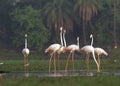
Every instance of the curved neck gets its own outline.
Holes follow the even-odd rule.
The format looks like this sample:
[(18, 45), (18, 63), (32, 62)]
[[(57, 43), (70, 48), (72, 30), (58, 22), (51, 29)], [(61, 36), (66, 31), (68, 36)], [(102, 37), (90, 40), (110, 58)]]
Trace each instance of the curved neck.
[(95, 57), (95, 53), (96, 52), (92, 51), (93, 58), (94, 60), (97, 65), (98, 68), (99, 66), (99, 65)]
[(92, 38), (91, 42), (91, 46), (93, 46), (93, 35), (92, 37), (91, 40)]
[(79, 36), (77, 39), (77, 45), (79, 48)]
[(25, 48), (27, 48), (27, 38), (25, 38)]
[(62, 34), (62, 30), (60, 33), (60, 35), (61, 45), (63, 46)]
[(63, 36), (64, 45), (66, 48), (66, 42), (65, 37), (65, 33), (64, 31)]

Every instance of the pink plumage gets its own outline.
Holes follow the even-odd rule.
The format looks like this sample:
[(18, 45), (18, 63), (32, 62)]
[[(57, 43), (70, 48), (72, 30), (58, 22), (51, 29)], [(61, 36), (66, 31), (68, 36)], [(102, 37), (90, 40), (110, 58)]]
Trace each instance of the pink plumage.
[(50, 73), (50, 68), (52, 57), (54, 57), (54, 73), (56, 73), (56, 62), (55, 58), (56, 58), (55, 54), (58, 53), (58, 52), (61, 48), (63, 46), (62, 37), (62, 26), (60, 29), (61, 33), (60, 31), (60, 36), (61, 44), (55, 44), (57, 43), (50, 45), (46, 50), (45, 48), (45, 53), (50, 52), (50, 56), (49, 65), (49, 71)]
[(87, 45), (81, 48), (81, 52), (82, 51), (86, 53), (86, 61), (88, 72), (89, 70), (89, 54), (92, 53), (93, 57), (94, 60), (97, 65), (98, 69), (98, 73), (99, 71), (99, 65), (95, 57), (94, 47), (92, 46), (93, 44), (93, 35), (91, 33), (90, 38), (92, 38), (91, 43), (91, 45)]
[(108, 54), (104, 49), (97, 47), (95, 48), (94, 49), (96, 54), (100, 55), (103, 54), (107, 56), (108, 56)]
[(24, 48), (22, 51), (22, 52), (25, 58), (26, 57), (28, 56), (30, 52), (28, 48)]
[(58, 50), (59, 48), (60, 50), (61, 45), (59, 44), (53, 44), (49, 46), (45, 51), (45, 53), (49, 52), (50, 51), (54, 52)]
[(74, 52), (76, 51), (80, 51), (79, 44), (79, 37), (77, 37), (77, 45), (75, 44), (70, 45), (64, 50), (70, 52), (67, 58), (65, 69), (66, 72), (68, 67), (68, 62), (71, 55), (72, 55), (72, 59), (73, 71), (74, 69)]
[(86, 53), (87, 54), (92, 53), (94, 51), (94, 47), (90, 45), (87, 45), (83, 47), (82, 46), (81, 51), (82, 51)]

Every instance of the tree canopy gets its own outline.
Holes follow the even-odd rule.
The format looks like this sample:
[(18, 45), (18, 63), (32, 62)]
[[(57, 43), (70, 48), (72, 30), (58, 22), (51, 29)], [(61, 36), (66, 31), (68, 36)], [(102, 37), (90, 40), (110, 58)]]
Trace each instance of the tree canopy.
[[(112, 47), (120, 43), (120, 28), (119, 30), (120, 22), (120, 1), (118, 0), (0, 0), (0, 45), (9, 43), (8, 47), (16, 49), (20, 49), (23, 48), (24, 44), (24, 36), (27, 32), (28, 36), (28, 45), (31, 49), (38, 50), (42, 50), (48, 45), (51, 43), (60, 42), (59, 35), (61, 25), (65, 30), (67, 31), (66, 38), (68, 44), (76, 41), (76, 37), (79, 36), (81, 41), (80, 45), (89, 44), (89, 36), (92, 32), (93, 33), (95, 41), (94, 42), (95, 46), (99, 45), (102, 46), (102, 45)], [(75, 34), (72, 37), (71, 34)]]

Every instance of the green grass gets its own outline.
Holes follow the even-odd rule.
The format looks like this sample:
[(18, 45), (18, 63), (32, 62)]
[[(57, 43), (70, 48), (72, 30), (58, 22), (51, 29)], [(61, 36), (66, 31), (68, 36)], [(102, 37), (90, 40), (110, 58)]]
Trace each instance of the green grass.
[(100, 75), (99, 74), (93, 77), (79, 77), (81, 76), (73, 77), (60, 77), (52, 78), (48, 77), (50, 78), (45, 77), (47, 78), (41, 77), (27, 77), (29, 78), (21, 77), (14, 77), (16, 76), (11, 77), (7, 77), (7, 76), (3, 78), (4, 79), (0, 82), (0, 86), (119, 86), (120, 84), (120, 77), (115, 76), (111, 75), (112, 76)]
[[(11, 60), (13, 59), (6, 60), (8, 59), (4, 60), (6, 59), (2, 60), (0, 60), (0, 61), (4, 63), (3, 65), (0, 65), (0, 69), (6, 71), (23, 71), (24, 69), (23, 59), (18, 59), (20, 60), (16, 59), (18, 60), (15, 59)], [(29, 65), (30, 63), (29, 68), (29, 70), (32, 71), (48, 71), (48, 65), (49, 59), (45, 60), (47, 59), (41, 59), (43, 60), (39, 59), (33, 59), (29, 58)], [(118, 58), (117, 62), (113, 62), (115, 61), (110, 58), (105, 58), (107, 59), (101, 59), (101, 70), (109, 70), (113, 71), (118, 70), (120, 69), (120, 61)], [(86, 68), (85, 59), (78, 59), (74, 61), (75, 65), (75, 69), (78, 70), (83, 70), (81, 69), (85, 70)], [(94, 70), (95, 69), (96, 71), (97, 67), (96, 64), (93, 59), (91, 59), (89, 65), (90, 63), (90, 70)], [(65, 64), (66, 60), (60, 60), (60, 69), (63, 70), (65, 69)], [(72, 64), (71, 59), (69, 62), (68, 69), (71, 70)], [(51, 69), (52, 71), (54, 68), (53, 62), (52, 60)]]
[[(113, 74), (109, 75), (107, 75), (100, 73), (101, 74), (96, 73), (93, 77), (83, 76), (77, 76), (61, 77), (57, 77), (51, 78), (53, 77), (41, 77), (35, 76), (23, 77), (13, 75), (11, 76), (3, 76), (3, 78), (4, 79), (0, 80), (0, 86), (106, 86), (119, 86), (120, 84), (120, 77)], [(22, 52), (15, 52), (1, 51), (0, 54), (0, 62), (2, 62), (5, 64), (1, 65), (0, 66), (0, 70), (7, 71), (24, 71), (23, 61), (23, 57), (21, 53)], [(106, 56), (101, 56), (103, 57), (101, 60), (101, 70), (104, 71), (109, 70), (114, 72), (115, 71), (120, 69), (120, 56), (119, 51), (120, 53), (120, 48), (116, 49), (112, 49), (108, 50), (108, 52), (109, 56), (105, 57)], [(48, 69), (49, 55), (43, 54), (39, 53), (41, 52), (35, 53), (31, 52), (29, 58), (29, 63), (30, 63), (29, 67), (29, 71), (48, 71)], [(85, 55), (81, 54), (77, 54), (78, 57), (77, 58), (75, 61), (75, 69), (78, 70), (86, 70), (85, 59)], [(65, 54), (61, 56), (60, 65), (60, 69), (63, 70), (65, 69), (66, 56)], [(95, 69), (97, 71), (96, 65), (92, 58), (91, 60), (90, 58), (90, 70), (94, 70)], [(69, 63), (68, 69), (71, 70), (72, 64), (71, 59)], [(52, 65), (51, 70), (54, 70), (53, 63), (52, 61)], [(116, 62), (113, 61), (116, 60)]]

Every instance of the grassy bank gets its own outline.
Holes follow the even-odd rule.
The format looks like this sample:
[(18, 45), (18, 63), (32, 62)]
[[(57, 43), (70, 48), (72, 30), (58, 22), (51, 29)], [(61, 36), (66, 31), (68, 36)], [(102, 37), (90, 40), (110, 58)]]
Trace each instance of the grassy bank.
[(114, 76), (110, 75), (112, 76), (100, 75), (99, 74), (93, 77), (79, 77), (81, 76), (73, 77), (64, 77), (50, 78), (30, 77), (26, 78), (22, 77), (4, 77), (4, 79), (0, 82), (0, 86), (119, 86), (120, 84), (120, 77)]
[[(46, 78), (42, 77), (32, 76), (25, 78), (27, 77), (11, 76), (3, 76), (3, 78), (0, 82), (0, 86), (106, 86), (104, 85), (111, 86), (118, 86), (120, 85), (119, 80), (120, 82), (120, 78), (119, 76), (111, 75), (100, 74), (96, 74), (92, 77), (84, 77), (80, 76), (68, 77), (58, 77), (54, 78), (50, 77)], [(21, 52), (17, 52), (11, 51), (12, 52), (6, 51), (1, 51), (0, 54), (0, 62), (2, 62), (5, 64), (1, 65), (0, 66), (0, 70), (5, 71), (10, 71), (8, 72), (17, 71), (24, 71), (23, 60), (23, 54), (22, 56)], [(120, 53), (120, 48), (116, 49), (114, 49), (108, 50), (108, 52), (109, 56), (105, 57), (106, 56), (102, 56), (101, 61), (101, 71), (104, 71), (109, 70), (114, 72), (115, 71), (120, 69), (120, 56), (119, 51)], [(38, 53), (32, 52), (31, 51), (29, 58), (29, 63), (30, 63), (29, 67), (29, 71), (48, 71), (49, 54), (43, 54), (39, 52)], [(75, 70), (86, 70), (85, 59), (85, 55), (80, 53), (80, 54), (77, 53), (75, 57)], [(60, 69), (63, 70), (65, 69), (66, 55), (67, 54), (62, 54), (60, 62)], [(96, 65), (92, 58), (90, 60), (90, 70), (96, 70)], [(71, 70), (72, 64), (71, 59), (69, 63), (68, 69)], [(53, 63), (51, 69), (52, 71), (53, 69)]]
[[(22, 71), (24, 70), (23, 63), (23, 54), (22, 56), (21, 52), (9, 51), (0, 51), (0, 62), (2, 62), (5, 64), (1, 65), (0, 66), (0, 70), (9, 71)], [(116, 49), (108, 49), (108, 51), (107, 51), (109, 55), (107, 57), (105, 56), (101, 56), (101, 70), (116, 70), (120, 69), (120, 56), (119, 51), (120, 53), (120, 48)], [(29, 65), (30, 63), (29, 70), (32, 71), (47, 71), (48, 69), (49, 56), (48, 54), (44, 54), (39, 52), (35, 53), (37, 52), (31, 52), (28, 58), (29, 58)], [(77, 70), (86, 69), (85, 60), (85, 54), (80, 53), (76, 53), (75, 58), (75, 69)], [(60, 60), (61, 58), (60, 62), (60, 66), (61, 68), (59, 69), (63, 70), (65, 69), (66, 55), (68, 55), (68, 53), (66, 54), (62, 54)], [(92, 57), (91, 56), (90, 63), (90, 68), (91, 70), (96, 69), (96, 65), (95, 62), (94, 62)], [(72, 65), (71, 58), (70, 60), (68, 68), (69, 67), (68, 69), (71, 69)], [(52, 65), (52, 71), (53, 69), (53, 63)]]

